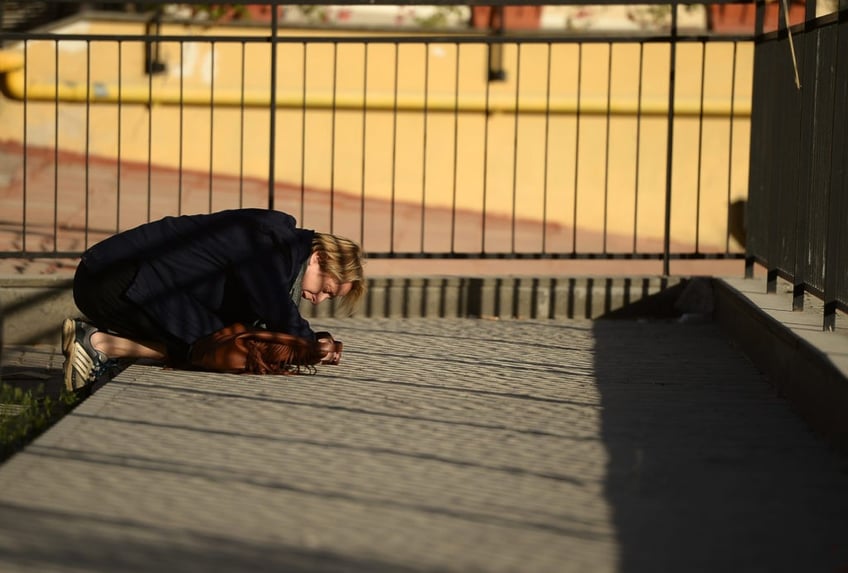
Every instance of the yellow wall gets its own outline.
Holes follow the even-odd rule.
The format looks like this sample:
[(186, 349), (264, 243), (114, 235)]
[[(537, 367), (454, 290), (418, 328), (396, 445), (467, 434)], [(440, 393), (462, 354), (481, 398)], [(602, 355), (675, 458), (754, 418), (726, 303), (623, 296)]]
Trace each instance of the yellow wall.
[[(579, 228), (631, 235), (635, 224), (639, 237), (662, 237), (665, 196), (669, 46), (660, 44), (584, 44), (504, 46), (505, 82), (486, 83), (486, 49), (484, 44), (307, 44), (298, 42), (279, 46), (276, 180), (299, 186), (377, 198), (445, 206), (477, 211), (491, 213), (510, 215), (514, 205), (518, 218), (541, 219), (547, 203), (547, 221), (571, 226), (575, 204)], [(27, 54), (27, 143), (110, 158), (126, 160), (197, 171), (268, 178), (270, 48), (266, 44), (216, 43), (213, 50), (204, 35), (252, 35), (257, 29), (165, 26), (161, 33), (197, 35), (197, 42), (161, 44), (161, 57), (168, 71), (149, 80), (143, 72), (143, 44), (93, 40), (88, 51), (83, 41), (29, 42)], [(674, 134), (672, 241), (693, 244), (697, 233), (701, 249), (725, 248), (727, 199), (746, 196), (753, 52), (750, 44), (737, 45), (735, 100), (731, 102), (734, 48), (730, 43), (702, 45), (681, 43), (677, 47), (677, 112)], [(22, 140), (23, 107), (20, 101), (0, 99), (0, 140)], [(90, 34), (140, 34), (138, 23), (77, 22), (64, 32)], [(90, 95), (97, 104), (62, 103), (54, 105), (56, 78), (64, 95)], [(167, 102), (170, 97), (207, 100), (213, 92), (217, 104), (180, 107)], [(488, 98), (491, 107), (502, 111), (488, 116), (477, 112)], [(117, 99), (146, 101), (149, 96), (158, 104), (110, 103)], [(537, 112), (548, 102), (554, 113), (548, 117)], [(704, 101), (699, 100), (704, 56)], [(293, 31), (281, 33), (308, 36), (319, 32)], [(529, 113), (508, 113), (515, 104)], [(730, 103), (735, 105), (731, 137)], [(578, 71), (580, 116), (572, 113), (578, 103)], [(641, 100), (641, 122), (635, 112)]]

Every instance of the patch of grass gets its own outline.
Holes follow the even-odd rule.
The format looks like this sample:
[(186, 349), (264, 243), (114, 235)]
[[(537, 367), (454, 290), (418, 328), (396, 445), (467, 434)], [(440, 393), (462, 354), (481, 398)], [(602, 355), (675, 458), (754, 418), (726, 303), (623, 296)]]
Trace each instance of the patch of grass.
[(83, 395), (62, 389), (58, 397), (51, 397), (46, 394), (44, 385), (40, 385), (34, 390), (26, 390), (0, 382), (0, 462), (5, 460), (28, 444), (76, 406), (83, 400)]

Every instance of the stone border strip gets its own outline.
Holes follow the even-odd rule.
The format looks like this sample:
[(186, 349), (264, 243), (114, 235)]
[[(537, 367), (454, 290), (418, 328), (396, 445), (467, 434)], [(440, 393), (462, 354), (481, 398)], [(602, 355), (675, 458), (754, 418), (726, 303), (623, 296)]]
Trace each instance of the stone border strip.
[(765, 279), (714, 279), (716, 308), (715, 317), (725, 331), (752, 361), (766, 376), (779, 394), (789, 400), (802, 418), (836, 448), (848, 453), (848, 338), (848, 330), (844, 315), (837, 315), (837, 331), (822, 332), (821, 304), (809, 295), (803, 311), (792, 311), (792, 285), (779, 285), (777, 294), (766, 294)]

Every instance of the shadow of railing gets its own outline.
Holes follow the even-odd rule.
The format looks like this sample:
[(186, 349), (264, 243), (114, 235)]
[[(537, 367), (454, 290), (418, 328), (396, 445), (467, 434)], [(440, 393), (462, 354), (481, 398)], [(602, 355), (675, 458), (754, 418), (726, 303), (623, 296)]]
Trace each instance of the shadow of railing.
[[(680, 314), (671, 307), (690, 279), (682, 277), (432, 277), (410, 278), (385, 277), (369, 279), (367, 293), (356, 314), (367, 317), (440, 318), (456, 317), (547, 319), (592, 319), (604, 316), (615, 318), (631, 318), (641, 316), (670, 316)], [(331, 302), (317, 307), (302, 303), (301, 312), (310, 319), (336, 316), (336, 306)]]
[[(836, 571), (848, 566), (848, 522), (838, 516), (848, 511), (848, 497), (833, 494), (844, 488), (844, 460), (815, 438), (785, 400), (780, 399), (744, 355), (729, 344), (716, 323), (667, 321), (664, 325), (601, 320), (593, 323), (595, 376), (602, 404), (602, 437), (609, 457), (604, 488), (619, 546), (619, 569), (623, 573), (662, 571)], [(822, 506), (832, 508), (823, 519)]]

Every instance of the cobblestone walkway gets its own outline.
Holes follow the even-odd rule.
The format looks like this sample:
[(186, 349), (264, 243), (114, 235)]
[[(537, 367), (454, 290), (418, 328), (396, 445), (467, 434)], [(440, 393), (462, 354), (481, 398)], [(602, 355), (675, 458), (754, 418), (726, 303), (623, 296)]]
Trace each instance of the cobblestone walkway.
[[(372, 572), (841, 571), (848, 566), (848, 462), (817, 441), (713, 323), (349, 319), (316, 323), (346, 342), (342, 365), (299, 377), (243, 377), (169, 371), (153, 366), (133, 365), (0, 469), (0, 571), (197, 571)], [(42, 354), (10, 352), (7, 364), (54, 368)]]

